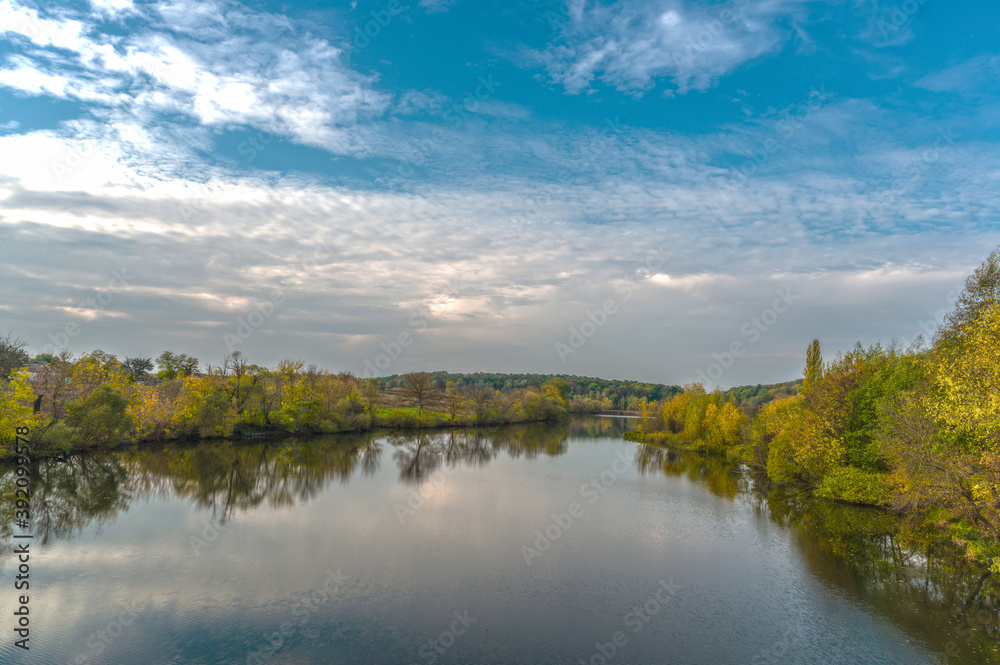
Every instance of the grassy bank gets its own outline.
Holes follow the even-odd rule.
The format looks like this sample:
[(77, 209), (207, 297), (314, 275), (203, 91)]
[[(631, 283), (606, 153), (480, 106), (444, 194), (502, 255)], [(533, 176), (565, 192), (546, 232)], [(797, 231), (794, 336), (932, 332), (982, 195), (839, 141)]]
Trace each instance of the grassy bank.
[(367, 431), (378, 428), (402, 429), (485, 426), (567, 419), (569, 403), (566, 384), (555, 379), (540, 386), (501, 392), (479, 383), (459, 390), (453, 384), (436, 385), (427, 373), (413, 373), (403, 389), (388, 389), (378, 380), (322, 371), (287, 362), (272, 370), (245, 364), (239, 356), (226, 368), (204, 373), (185, 373), (153, 380), (134, 377), (116, 359), (98, 351), (75, 360), (67, 357), (50, 359), (39, 372), (19, 371), (0, 388), (0, 459), (15, 456), (15, 428), (28, 427), (34, 455), (50, 455), (148, 442), (275, 435), (308, 435)]
[[(201, 439), (229, 439), (233, 440), (293, 436), (319, 436), (327, 434), (368, 432), (378, 430), (402, 430), (499, 427), (505, 425), (556, 421), (570, 417), (565, 413), (552, 414), (542, 419), (510, 419), (502, 421), (493, 420), (476, 423), (475, 418), (466, 417), (454, 419), (448, 413), (426, 409), (422, 411), (414, 407), (380, 408), (371, 414), (315, 428), (292, 430), (280, 428), (267, 429), (245, 425), (236, 428), (229, 435), (204, 437), (182, 435), (160, 438), (133, 439), (126, 437), (113, 442), (95, 443), (81, 441), (77, 433), (60, 425), (42, 431), (38, 438), (30, 434), (25, 438), (30, 442), (33, 455), (41, 457), (52, 457), (88, 451), (105, 451), (168, 441), (189, 442)], [(14, 442), (10, 441), (3, 449), (3, 459), (13, 459), (16, 455)]]

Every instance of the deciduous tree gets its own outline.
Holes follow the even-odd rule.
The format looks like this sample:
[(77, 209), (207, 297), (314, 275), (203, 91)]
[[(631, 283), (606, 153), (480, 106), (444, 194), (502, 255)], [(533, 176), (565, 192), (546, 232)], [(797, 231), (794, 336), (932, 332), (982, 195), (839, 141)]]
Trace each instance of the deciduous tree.
[(371, 377), (363, 379), (361, 393), (365, 405), (366, 411), (372, 415), (379, 405), (383, 389), (381, 379)]
[(803, 390), (806, 390), (817, 383), (822, 377), (823, 369), (823, 363), (819, 341), (814, 339), (807, 350), (806, 359), (806, 365), (803, 373), (804, 377)]
[(77, 429), (79, 442), (85, 446), (110, 445), (117, 445), (130, 430), (132, 422), (128, 412), (128, 399), (110, 385), (100, 385), (84, 399), (71, 403), (67, 409), (67, 423)]
[(465, 394), (471, 401), (475, 407), (475, 417), (477, 423), (482, 423), (485, 419), (486, 414), (492, 401), (495, 397), (496, 391), (490, 387), (482, 383), (479, 383), (466, 387)]
[(137, 381), (146, 379), (152, 371), (154, 367), (152, 359), (143, 357), (127, 357), (122, 365), (133, 381)]
[(0, 335), (0, 380), (12, 376), (16, 370), (28, 364), (30, 357), (25, 350), (28, 345), (26, 341), (15, 335), (11, 330)]
[(418, 412), (421, 413), (425, 405), (429, 400), (434, 390), (434, 380), (432, 375), (427, 372), (412, 372), (404, 375), (404, 381), (403, 394), (416, 403), (418, 407)]
[(161, 380), (171, 380), (177, 378), (181, 378), (196, 373), (198, 370), (199, 362), (197, 358), (183, 354), (178, 354), (168, 351), (164, 351), (156, 360), (158, 369), (157, 374)]

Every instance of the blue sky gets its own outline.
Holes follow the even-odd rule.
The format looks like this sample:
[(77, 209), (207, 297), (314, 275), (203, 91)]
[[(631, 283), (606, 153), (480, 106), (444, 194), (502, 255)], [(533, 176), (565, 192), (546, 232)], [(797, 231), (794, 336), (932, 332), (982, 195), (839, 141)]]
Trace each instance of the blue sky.
[(989, 2), (748, 0), (533, 3), (454, 0), (252, 3), (199, 1), (35, 3), (0, 0), (0, 329), (14, 329), (39, 352), (62, 346), (78, 354), (98, 347), (121, 356), (186, 351), (213, 365), (237, 348), (262, 364), (292, 356), (336, 370), (394, 372), (429, 369), (560, 372), (673, 383), (705, 378), (724, 386), (798, 377), (808, 341), (819, 338), (828, 357), (861, 341), (911, 340), (948, 309), (962, 280), (998, 242), (1000, 7)]

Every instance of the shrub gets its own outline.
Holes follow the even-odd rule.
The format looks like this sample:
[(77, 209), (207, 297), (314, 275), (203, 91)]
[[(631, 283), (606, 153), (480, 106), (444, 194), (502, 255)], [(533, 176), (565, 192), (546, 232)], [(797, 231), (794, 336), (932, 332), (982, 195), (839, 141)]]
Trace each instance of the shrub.
[(848, 466), (841, 466), (831, 470), (822, 478), (816, 491), (817, 496), (834, 500), (852, 503), (880, 506), (888, 506), (892, 501), (892, 491), (887, 474), (867, 471), (856, 467)]
[(77, 430), (77, 443), (83, 447), (117, 445), (131, 428), (132, 420), (128, 413), (128, 400), (116, 389), (107, 385), (101, 385), (92, 391), (84, 400), (71, 403), (67, 409), (67, 423)]
[(72, 449), (79, 436), (77, 430), (69, 426), (64, 421), (58, 421), (40, 433), (35, 442), (35, 448), (36, 452), (67, 452)]

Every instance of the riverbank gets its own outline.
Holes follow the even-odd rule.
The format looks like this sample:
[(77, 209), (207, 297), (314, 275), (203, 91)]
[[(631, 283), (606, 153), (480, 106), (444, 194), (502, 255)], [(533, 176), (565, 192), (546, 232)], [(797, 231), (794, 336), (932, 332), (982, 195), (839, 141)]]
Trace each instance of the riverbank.
[[(493, 428), (512, 425), (566, 421), (571, 415), (563, 410), (546, 413), (544, 417), (499, 419), (495, 417), (480, 420), (474, 415), (455, 415), (430, 409), (421, 410), (415, 407), (379, 409), (335, 422), (328, 421), (317, 426), (292, 428), (280, 427), (257, 427), (243, 423), (234, 425), (228, 433), (209, 432), (204, 435), (176, 433), (173, 437), (168, 430), (159, 436), (151, 436), (140, 439), (125, 437), (115, 442), (82, 441), (79, 436), (58, 423), (41, 431), (32, 430), (23, 438), (29, 442), (34, 457), (51, 458), (86, 452), (109, 452), (126, 448), (140, 448), (146, 445), (158, 445), (171, 442), (196, 443), (200, 441), (275, 439), (296, 436), (309, 438), (335, 434), (357, 434), (397, 430), (440, 430), (470, 428)], [(12, 460), (18, 455), (12, 441), (11, 445), (0, 448), (0, 460)]]
[[(496, 429), (514, 425), (541, 425), (562, 423), (569, 419), (590, 417), (635, 418), (639, 416), (622, 415), (618, 412), (600, 413), (570, 413), (542, 419), (479, 422), (466, 418), (456, 421), (448, 413), (426, 410), (422, 413), (413, 407), (378, 410), (367, 425), (362, 422), (354, 427), (303, 432), (294, 432), (278, 429), (267, 429), (247, 427), (237, 428), (230, 436), (198, 437), (149, 438), (141, 440), (126, 440), (111, 446), (75, 445), (71, 439), (54, 445), (46, 440), (41, 447), (32, 447), (32, 455), (41, 458), (60, 458), (69, 455), (86, 452), (110, 452), (128, 449), (140, 449), (146, 446), (158, 446), (168, 443), (195, 444), (202, 441), (213, 442), (220, 440), (236, 442), (248, 442), (279, 439), (295, 436), (313, 438), (339, 434), (376, 434), (380, 432), (429, 430), (438, 431), (469, 429)], [(11, 461), (17, 456), (14, 452), (0, 456), (0, 461)], [(28, 440), (33, 441), (30, 434)]]
[[(766, 469), (744, 454), (746, 450), (733, 447), (708, 445), (704, 442), (692, 442), (677, 434), (658, 432), (647, 434), (638, 429), (623, 434), (628, 441), (669, 451), (673, 450), (694, 453), (731, 465), (733, 469), (743, 467), (753, 472), (756, 482), (780, 488), (789, 493), (835, 504), (862, 507), (912, 521), (961, 547), (968, 559), (991, 569), (993, 574), (1000, 577), (1000, 546), (985, 535), (972, 524), (940, 506), (930, 506), (923, 510), (907, 509), (892, 501), (891, 494), (883, 489), (890, 481), (887, 476), (875, 482), (864, 478), (853, 478), (850, 482), (839, 485), (829, 482), (819, 485), (812, 485), (798, 480), (779, 484), (767, 477)], [(858, 491), (858, 486), (868, 486), (865, 491)]]

